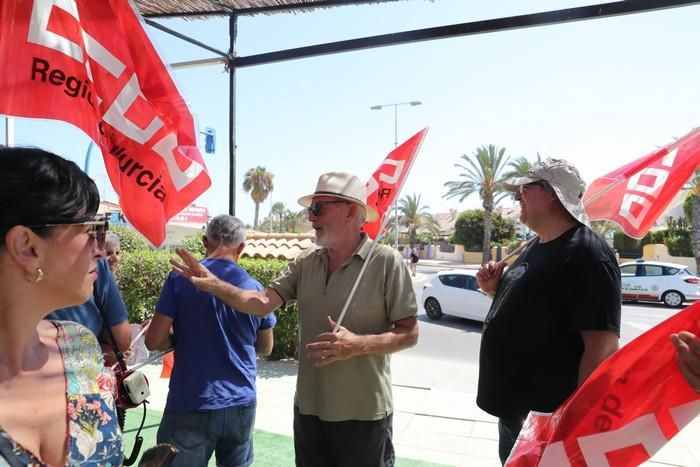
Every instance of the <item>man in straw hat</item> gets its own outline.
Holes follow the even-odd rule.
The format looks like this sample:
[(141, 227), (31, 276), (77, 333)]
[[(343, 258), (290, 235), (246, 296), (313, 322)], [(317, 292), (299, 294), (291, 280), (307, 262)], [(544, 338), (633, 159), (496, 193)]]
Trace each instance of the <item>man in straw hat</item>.
[(585, 184), (574, 166), (563, 160), (549, 159), (533, 166), (524, 177), (512, 179), (505, 184), (506, 189), (514, 192), (521, 209), (520, 220), (538, 235), (504, 274), (505, 263), (490, 262), (479, 269), (477, 279), (482, 290), (495, 298), (484, 324), (481, 344), (477, 403), (484, 411), (499, 417), (499, 456), (504, 464), (529, 411), (551, 412), (565, 400), (590, 374), (602, 361), (618, 349), (621, 307), (621, 288), (620, 271), (613, 251), (591, 228), (581, 200), (585, 190)]
[[(416, 301), (408, 271), (397, 252), (386, 246), (373, 243), (361, 230), (363, 222), (377, 220), (377, 211), (366, 203), (366, 185), (354, 175), (332, 171), (320, 176), (314, 193), (300, 198), (299, 203), (306, 208), (316, 236), (317, 247), (306, 250), (264, 292), (245, 291), (219, 280), (184, 250), (176, 250), (184, 262), (172, 261), (174, 269), (200, 289), (214, 294), (237, 310), (256, 315), (263, 315), (292, 300), (298, 301), (301, 344), (294, 413), (296, 466), (394, 466), (394, 454), (392, 439), (392, 402), (389, 354), (415, 345), (418, 337)], [(333, 333), (341, 310), (365, 261), (367, 266), (342, 325)]]

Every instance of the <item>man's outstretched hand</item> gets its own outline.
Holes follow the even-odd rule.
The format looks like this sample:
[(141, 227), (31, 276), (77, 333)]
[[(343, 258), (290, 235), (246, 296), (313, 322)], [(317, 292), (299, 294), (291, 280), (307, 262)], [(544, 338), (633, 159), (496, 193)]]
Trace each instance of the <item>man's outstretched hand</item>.
[(196, 288), (205, 292), (212, 293), (221, 281), (210, 271), (196, 259), (193, 255), (183, 248), (176, 248), (176, 252), (183, 262), (171, 258), (170, 261), (173, 270), (190, 281)]

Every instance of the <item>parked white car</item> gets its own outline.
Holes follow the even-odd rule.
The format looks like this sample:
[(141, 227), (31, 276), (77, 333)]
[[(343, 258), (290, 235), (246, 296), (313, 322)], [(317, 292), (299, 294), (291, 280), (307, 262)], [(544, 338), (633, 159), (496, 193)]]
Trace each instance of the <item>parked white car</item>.
[(640, 260), (620, 264), (623, 300), (660, 301), (670, 307), (680, 307), (684, 302), (700, 300), (700, 278), (687, 266), (680, 264)]
[(444, 314), (480, 321), (484, 321), (491, 305), (492, 299), (480, 291), (476, 279), (476, 271), (459, 269), (461, 270), (446, 270), (438, 272), (431, 281), (423, 286), (422, 300), (427, 316), (435, 320), (440, 319)]

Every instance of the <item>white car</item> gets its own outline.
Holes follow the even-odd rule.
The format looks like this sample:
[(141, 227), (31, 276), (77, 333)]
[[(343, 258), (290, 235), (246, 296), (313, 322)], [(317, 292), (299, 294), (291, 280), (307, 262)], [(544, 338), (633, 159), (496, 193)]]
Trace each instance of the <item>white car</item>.
[(476, 279), (476, 271), (459, 269), (461, 270), (446, 270), (438, 272), (431, 280), (423, 286), (422, 300), (427, 316), (435, 320), (440, 319), (444, 314), (480, 321), (484, 321), (491, 305), (492, 300), (479, 289)]
[(620, 264), (623, 300), (660, 301), (671, 307), (680, 307), (684, 302), (700, 300), (700, 278), (687, 266), (680, 264), (640, 260)]

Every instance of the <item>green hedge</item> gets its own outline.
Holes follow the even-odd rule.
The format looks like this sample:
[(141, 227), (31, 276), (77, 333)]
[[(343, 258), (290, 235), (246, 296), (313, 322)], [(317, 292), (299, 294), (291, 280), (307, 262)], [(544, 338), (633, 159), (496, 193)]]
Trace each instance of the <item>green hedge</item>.
[[(173, 252), (166, 250), (137, 249), (133, 251), (127, 251), (122, 249), (122, 260), (118, 273), (119, 286), (129, 314), (129, 322), (139, 322), (152, 316), (163, 284), (170, 270), (169, 259), (174, 256)], [(272, 354), (269, 358), (275, 360), (286, 358), (295, 358), (298, 343), (297, 332), (297, 315), (296, 308), (293, 304), (285, 310), (277, 310), (276, 314), (278, 321), (274, 331), (275, 341)], [(287, 265), (286, 261), (275, 259), (254, 259), (244, 258), (239, 261), (239, 265), (253, 276), (265, 287), (269, 285), (272, 280), (280, 274)], [(195, 250), (196, 255), (201, 257), (204, 252)], [(194, 240), (190, 246), (195, 246)]]

